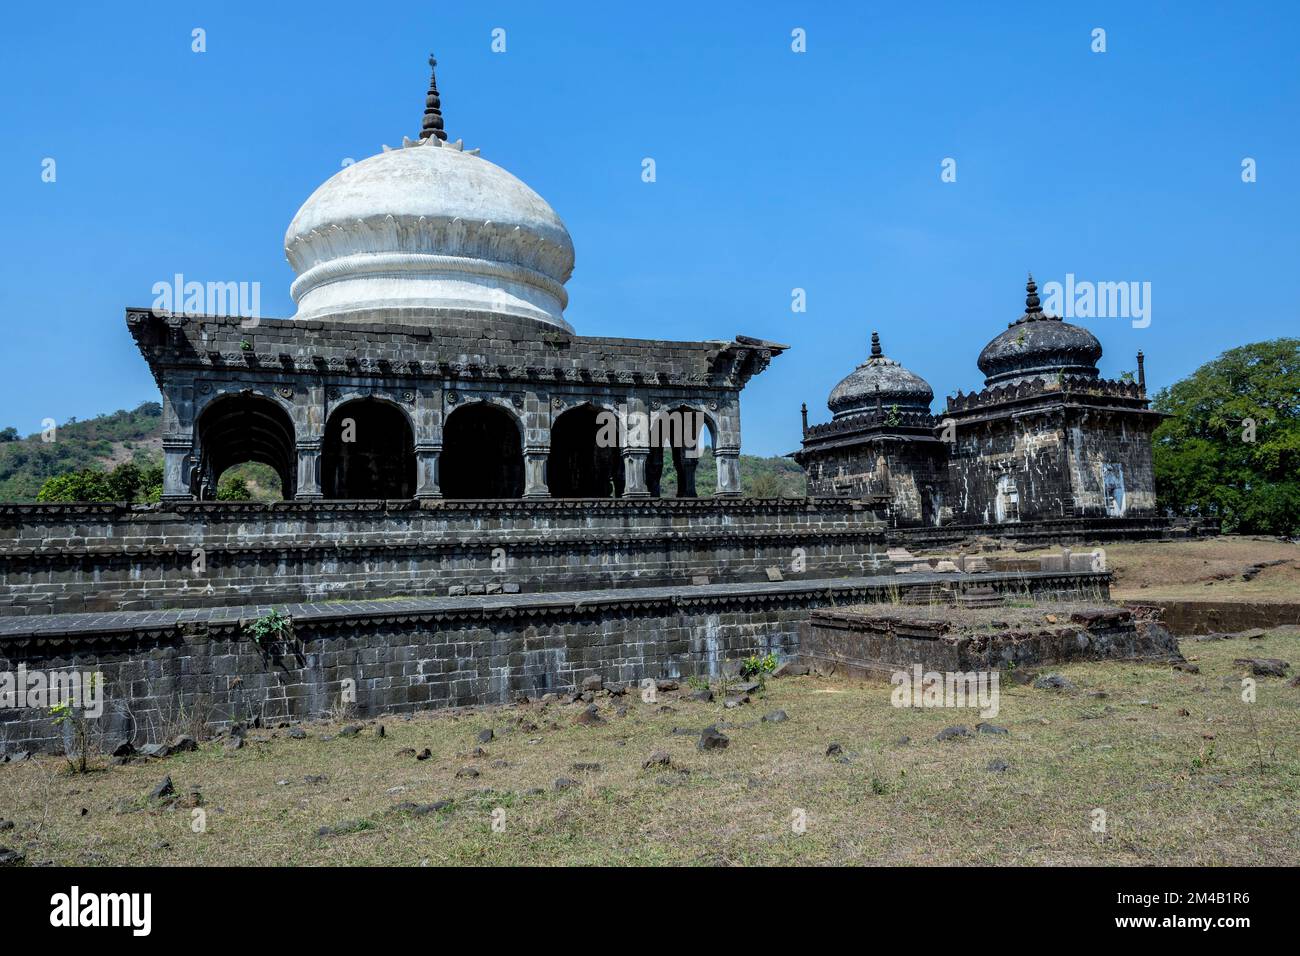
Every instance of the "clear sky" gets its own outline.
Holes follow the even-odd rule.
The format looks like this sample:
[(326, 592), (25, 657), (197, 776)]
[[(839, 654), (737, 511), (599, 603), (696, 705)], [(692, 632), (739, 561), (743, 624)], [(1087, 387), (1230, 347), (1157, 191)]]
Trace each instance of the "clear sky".
[[(755, 335), (793, 346), (743, 393), (744, 451), (772, 455), (798, 447), (800, 401), (821, 421), (829, 389), (867, 355), (871, 329), (879, 329), (887, 352), (933, 384), (938, 412), (946, 393), (983, 384), (975, 360), (983, 345), (1023, 311), (1023, 279), (1150, 282), (1151, 324), (1136, 329), (1128, 318), (1080, 319), (1102, 339), (1104, 375), (1132, 369), (1142, 348), (1152, 389), (1175, 381), (1229, 347), (1298, 332), (1300, 237), (1300, 3), (738, 3), (234, 2), (6, 3), (0, 17), (0, 307), (5, 323), (0, 423), (33, 433), (43, 418), (87, 417), (159, 397), (124, 324), (124, 306), (150, 304), (153, 284), (181, 271), (189, 280), (261, 282), (263, 315), (292, 316), (282, 234), (300, 203), (348, 158), (360, 159), (419, 131), (430, 49), (437, 53), (446, 129), (538, 190), (566, 221), (578, 253), (566, 316), (580, 334), (692, 339)], [(791, 312), (794, 288), (806, 289), (807, 312)], [(207, 52), (191, 52), (193, 28), (205, 29)], [(656, 160), (657, 182), (642, 182), (643, 158)], [(1257, 182), (1242, 182), (1242, 159), (1255, 159)], [(806, 53), (791, 51), (793, 29), (806, 30)], [(505, 29), (506, 52), (491, 51), (493, 28)], [(43, 159), (55, 159), (56, 181), (42, 182)], [(956, 160), (956, 182), (940, 180), (946, 158)], [(1096, 27), (1105, 29), (1106, 53), (1092, 52)]]

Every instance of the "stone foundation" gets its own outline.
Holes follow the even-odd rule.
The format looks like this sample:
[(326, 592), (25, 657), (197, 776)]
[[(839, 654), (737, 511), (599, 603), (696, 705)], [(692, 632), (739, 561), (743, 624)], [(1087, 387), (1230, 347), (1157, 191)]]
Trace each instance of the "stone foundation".
[(1007, 607), (964, 609), (954, 615), (939, 609), (880, 606), (863, 608), (815, 610), (801, 629), (800, 654), (803, 662), (818, 669), (860, 677), (881, 677), (919, 665), (927, 671), (966, 672), (1062, 663), (1075, 660), (1183, 660), (1175, 639), (1158, 619), (1117, 606), (1036, 606), (1033, 614)]
[[(750, 654), (773, 652), (785, 660), (800, 653), (800, 626), (815, 609), (888, 599), (898, 588), (894, 575), (814, 581), (628, 589), (546, 594), (398, 600), (279, 607), (293, 622), (292, 639), (259, 647), (245, 626), (268, 607), (235, 607), (180, 611), (11, 617), (0, 620), (0, 671), (101, 671), (108, 703), (99, 730), (106, 739), (161, 740), (190, 722), (215, 727), (235, 720), (292, 721), (322, 714), (338, 702), (346, 681), (354, 682), (357, 712), (362, 715), (437, 707), (510, 702), (516, 695), (571, 691), (588, 675), (598, 674), (607, 682), (716, 673), (720, 667)], [(980, 583), (1047, 597), (1078, 597), (1107, 588), (1106, 574), (1038, 573), (1021, 575), (979, 575)], [(62, 744), (44, 709), (0, 710), (0, 750), (53, 749)], [(907, 584), (924, 588), (952, 575), (910, 575)]]

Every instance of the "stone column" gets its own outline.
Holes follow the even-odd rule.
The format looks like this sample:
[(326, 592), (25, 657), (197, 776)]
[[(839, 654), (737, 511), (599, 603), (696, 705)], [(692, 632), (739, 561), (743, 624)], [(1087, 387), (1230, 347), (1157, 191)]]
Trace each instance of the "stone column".
[(677, 473), (678, 482), (677, 497), (682, 498), (697, 498), (696, 479), (696, 474), (699, 461), (698, 453), (693, 453), (691, 449), (674, 449), (674, 463)]
[(440, 488), (440, 476), (439, 472), (441, 444), (434, 442), (420, 442), (415, 445), (416, 465), (416, 485), (415, 498), (423, 500), (439, 499), (443, 497)]
[(717, 465), (717, 497), (738, 497), (741, 493), (741, 484), (739, 466), (739, 448), (715, 448), (715, 458)]
[(297, 464), (297, 474), (296, 487), (293, 491), (293, 499), (298, 500), (319, 500), (323, 497), (321, 481), (321, 440), (317, 438), (300, 440), (296, 442)]
[(624, 483), (623, 498), (649, 498), (649, 493), (646, 480), (646, 462), (649, 455), (650, 449), (646, 447), (632, 447), (623, 449), (622, 455), (624, 464)]
[(550, 451), (549, 446), (531, 445), (525, 451), (525, 484), (524, 497), (531, 499), (550, 498), (546, 469)]
[(162, 497), (164, 501), (192, 500), (194, 496), (191, 490), (191, 475), (195, 463), (192, 458), (193, 448), (192, 438), (173, 436), (164, 439), (162, 444), (164, 456), (164, 481)]

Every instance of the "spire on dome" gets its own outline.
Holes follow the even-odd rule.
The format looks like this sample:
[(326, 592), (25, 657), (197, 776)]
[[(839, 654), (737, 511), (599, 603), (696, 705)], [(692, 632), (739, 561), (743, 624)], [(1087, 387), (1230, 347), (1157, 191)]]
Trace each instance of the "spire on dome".
[(883, 354), (878, 332), (873, 330), (871, 338), (871, 357), (876, 358), (881, 357)]
[(1037, 294), (1037, 286), (1032, 276), (1029, 272), (1026, 288), (1026, 315), (1035, 316), (1041, 314), (1042, 310), (1039, 298)]
[(442, 141), (447, 141), (447, 135), (444, 130), (443, 118), (440, 107), (440, 99), (436, 83), (436, 75), (435, 70), (437, 63), (435, 56), (430, 53), (429, 62), (431, 70), (431, 77), (426, 99), (426, 107), (424, 111), (422, 128), (420, 134), (420, 140), (424, 141), (431, 137), (436, 137)]

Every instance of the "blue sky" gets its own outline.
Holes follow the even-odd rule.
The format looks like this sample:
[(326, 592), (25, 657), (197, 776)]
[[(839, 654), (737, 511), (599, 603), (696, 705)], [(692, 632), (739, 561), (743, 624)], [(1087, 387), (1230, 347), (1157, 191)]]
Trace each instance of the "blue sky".
[[(0, 36), (0, 264), (0, 304), (7, 326), (0, 424), (36, 432), (43, 418), (85, 417), (157, 399), (157, 390), (124, 325), (124, 306), (150, 304), (152, 283), (172, 277), (261, 282), (263, 315), (292, 315), (282, 233), (301, 202), (342, 164), (419, 132), (429, 49), (437, 53), (447, 130), (534, 187), (564, 217), (578, 250), (567, 317), (580, 334), (691, 339), (754, 335), (793, 346), (743, 393), (744, 451), (775, 455), (798, 447), (800, 401), (821, 421), (830, 388), (866, 356), (871, 329), (879, 329), (887, 352), (932, 382), (937, 397), (981, 386), (977, 352), (1023, 310), (1023, 278), (1151, 282), (1151, 325), (1137, 330), (1128, 319), (1081, 320), (1102, 339), (1104, 375), (1132, 369), (1142, 348), (1152, 389), (1175, 381), (1229, 347), (1298, 332), (1295, 269), (1300, 257), (1300, 7), (1294, 4), (668, 3), (162, 2), (6, 4)], [(207, 53), (190, 52), (192, 28), (206, 29)], [(807, 313), (791, 312), (791, 289), (806, 289)], [(1257, 161), (1258, 182), (1241, 182), (1242, 158)], [(806, 29), (807, 53), (791, 52), (792, 29)], [(656, 159), (657, 182), (641, 182), (642, 158)], [(957, 182), (941, 182), (941, 161), (957, 160)], [(1106, 29), (1106, 53), (1091, 52), (1093, 28)], [(491, 52), (492, 29), (506, 30), (506, 53)], [(57, 181), (41, 182), (43, 158), (56, 159)]]

